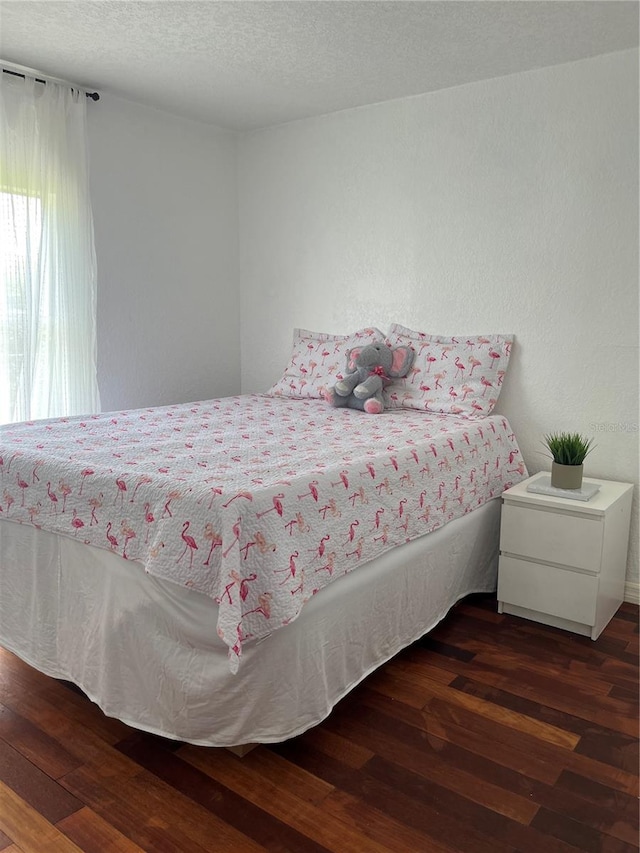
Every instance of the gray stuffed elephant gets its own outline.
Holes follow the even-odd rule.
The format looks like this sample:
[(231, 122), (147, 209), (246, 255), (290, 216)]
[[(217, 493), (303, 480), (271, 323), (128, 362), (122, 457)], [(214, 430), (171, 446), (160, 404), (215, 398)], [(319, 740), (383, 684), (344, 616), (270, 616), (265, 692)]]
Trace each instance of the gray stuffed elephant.
[(407, 375), (413, 363), (415, 352), (411, 347), (405, 346), (391, 347), (383, 343), (375, 343), (366, 346), (354, 348), (348, 351), (346, 375), (325, 393), (325, 398), (333, 407), (348, 407), (358, 409), (371, 414), (380, 414), (384, 410), (383, 388), (393, 380)]

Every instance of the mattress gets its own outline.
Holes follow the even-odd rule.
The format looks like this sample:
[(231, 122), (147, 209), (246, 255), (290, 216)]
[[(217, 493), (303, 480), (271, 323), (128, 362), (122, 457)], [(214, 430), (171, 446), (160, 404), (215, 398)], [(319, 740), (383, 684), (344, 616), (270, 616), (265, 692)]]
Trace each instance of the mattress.
[(308, 603), (293, 623), (246, 647), (238, 674), (229, 672), (226, 644), (215, 634), (219, 606), (208, 596), (145, 572), (142, 566), (111, 552), (27, 525), (0, 523), (0, 644), (48, 675), (73, 681), (107, 714), (143, 730), (209, 747), (280, 741), (305, 731), (325, 718), (337, 701), (372, 671), (434, 626), (458, 599), (473, 592), (493, 592), (496, 584), (499, 532), (500, 501), (495, 499), (432, 533), (399, 546), (367, 564), (366, 570), (351, 572), (332, 583)]
[(480, 507), (527, 474), (508, 421), (500, 415), (474, 420), (399, 409), (372, 417), (350, 409), (332, 409), (320, 400), (286, 400), (258, 394), (174, 406), (11, 425), (0, 428), (1, 522), (19, 522), (116, 554), (157, 578), (206, 595), (218, 605), (211, 628), (228, 648), (231, 671), (236, 672), (244, 648), (294, 621), (318, 592), (357, 569), (363, 571), (385, 552), (426, 535)]

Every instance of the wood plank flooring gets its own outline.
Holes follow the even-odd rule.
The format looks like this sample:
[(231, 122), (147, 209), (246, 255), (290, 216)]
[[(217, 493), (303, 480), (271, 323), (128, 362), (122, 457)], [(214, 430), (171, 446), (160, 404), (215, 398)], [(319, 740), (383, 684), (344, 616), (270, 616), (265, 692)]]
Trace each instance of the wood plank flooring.
[(41, 675), (9, 653), (0, 649), (0, 850), (4, 853), (132, 853), (137, 850), (152, 853), (389, 853), (576, 853), (631, 853), (638, 850), (638, 607), (625, 603), (597, 642), (496, 612), (495, 597), (477, 595), (458, 605), (435, 630), (376, 672), (341, 702), (323, 724), (284, 744), (259, 747), (241, 760), (227, 751), (190, 746), (141, 733), (105, 716), (76, 688)]

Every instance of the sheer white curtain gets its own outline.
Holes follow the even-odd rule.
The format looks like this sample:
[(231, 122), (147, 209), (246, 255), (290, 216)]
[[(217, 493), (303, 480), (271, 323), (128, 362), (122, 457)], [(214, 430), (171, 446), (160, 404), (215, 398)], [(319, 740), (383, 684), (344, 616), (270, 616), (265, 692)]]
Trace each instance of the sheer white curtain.
[(95, 412), (99, 410), (96, 364), (96, 268), (91, 207), (89, 197), (85, 93), (51, 82), (45, 84), (0, 72), (0, 423)]

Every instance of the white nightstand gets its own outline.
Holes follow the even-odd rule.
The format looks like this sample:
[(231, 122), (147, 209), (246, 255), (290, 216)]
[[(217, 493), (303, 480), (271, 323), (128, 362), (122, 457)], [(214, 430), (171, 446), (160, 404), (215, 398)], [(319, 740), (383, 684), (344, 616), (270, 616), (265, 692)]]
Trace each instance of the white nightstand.
[(519, 616), (597, 639), (623, 601), (633, 485), (585, 478), (585, 482), (601, 484), (600, 491), (587, 502), (527, 492), (528, 484), (545, 475), (543, 471), (504, 492), (502, 506), (498, 582), (498, 611)]

